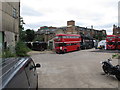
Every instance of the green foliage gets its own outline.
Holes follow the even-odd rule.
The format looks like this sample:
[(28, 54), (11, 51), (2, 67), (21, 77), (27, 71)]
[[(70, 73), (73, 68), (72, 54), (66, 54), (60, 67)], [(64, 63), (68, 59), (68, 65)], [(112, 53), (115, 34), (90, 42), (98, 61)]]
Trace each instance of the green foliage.
[(94, 35), (94, 38), (98, 40), (98, 35)]
[(97, 34), (99, 35), (95, 35), (92, 37), (100, 41), (103, 40), (105, 40), (106, 37), (107, 36), (101, 33)]
[(32, 41), (33, 41), (35, 37), (35, 33), (34, 30), (27, 29), (25, 33), (26, 34), (26, 38), (25, 36), (27, 42)]
[(11, 52), (9, 49), (5, 49), (7, 50), (4, 50), (2, 58), (3, 56), (3, 58), (16, 57), (16, 54)]
[(34, 40), (35, 41), (39, 41), (43, 42), (44, 40), (44, 36), (42, 35), (38, 35), (40, 36), (36, 36)]
[(21, 31), (20, 34), (20, 39), (21, 41), (25, 41), (26, 37), (25, 35), (25, 31)]
[(27, 29), (26, 32), (24, 29), (23, 31), (21, 27), (20, 32), (20, 40), (23, 41), (29, 42), (30, 40), (30, 42), (34, 40), (35, 38), (35, 34), (34, 30)]
[(30, 51), (30, 50), (24, 43), (20, 41), (20, 42), (17, 43), (16, 48), (16, 52), (17, 56), (21, 57), (30, 56), (26, 53)]
[(120, 54), (115, 54), (111, 56), (113, 57), (112, 58), (120, 59)]
[(24, 18), (20, 17), (20, 21), (19, 30), (19, 36), (20, 40), (24, 41), (25, 39), (25, 33), (23, 25), (25, 24), (23, 19)]

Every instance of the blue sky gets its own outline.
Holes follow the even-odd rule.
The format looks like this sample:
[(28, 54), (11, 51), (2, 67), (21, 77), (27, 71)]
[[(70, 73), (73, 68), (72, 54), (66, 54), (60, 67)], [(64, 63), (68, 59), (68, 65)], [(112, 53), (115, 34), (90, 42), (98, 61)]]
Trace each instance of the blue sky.
[(29, 29), (28, 28), (36, 30), (42, 26), (54, 26), (58, 27), (65, 26), (67, 25), (67, 21), (70, 20), (75, 20), (76, 22), (76, 26), (81, 26), (90, 28), (92, 24), (94, 27), (94, 29), (98, 29), (102, 30), (103, 29), (107, 30), (107, 34), (112, 34), (113, 24), (118, 24), (118, 1), (120, 0), (21, 0), (21, 16), (23, 17), (26, 24), (25, 26), (24, 24), (25, 29)]

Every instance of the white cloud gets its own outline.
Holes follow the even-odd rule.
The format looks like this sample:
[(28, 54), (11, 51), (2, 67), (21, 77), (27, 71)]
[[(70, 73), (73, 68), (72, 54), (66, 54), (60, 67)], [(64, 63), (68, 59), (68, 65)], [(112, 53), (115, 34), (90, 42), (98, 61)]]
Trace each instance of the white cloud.
[[(112, 31), (112, 26), (113, 24), (117, 24), (118, 20), (118, 0), (82, 0), (21, 0), (21, 15), (24, 19), (25, 23), (29, 26), (32, 26), (28, 28), (35, 29), (45, 25), (48, 26), (66, 26), (68, 20), (75, 20), (77, 25), (79, 26), (83, 26), (85, 27), (93, 25), (93, 26), (97, 28), (94, 29), (105, 29), (110, 32), (107, 33), (111, 33)], [(29, 10), (31, 9), (31, 11), (35, 11), (34, 13), (26, 11), (26, 13), (25, 14), (25, 10)], [(31, 13), (32, 15), (29, 14)], [(27, 28), (29, 27), (25, 27)], [(27, 9), (26, 8), (27, 6)], [(37, 14), (39, 15), (36, 15)]]

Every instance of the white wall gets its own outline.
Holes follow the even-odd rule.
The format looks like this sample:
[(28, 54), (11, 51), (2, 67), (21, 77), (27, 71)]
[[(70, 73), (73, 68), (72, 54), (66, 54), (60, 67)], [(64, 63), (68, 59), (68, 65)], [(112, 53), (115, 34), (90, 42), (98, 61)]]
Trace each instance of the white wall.
[(15, 52), (15, 34), (13, 32), (5, 31), (4, 35), (5, 33), (4, 38), (4, 42), (7, 42), (7, 47), (10, 48), (11, 51), (14, 52)]

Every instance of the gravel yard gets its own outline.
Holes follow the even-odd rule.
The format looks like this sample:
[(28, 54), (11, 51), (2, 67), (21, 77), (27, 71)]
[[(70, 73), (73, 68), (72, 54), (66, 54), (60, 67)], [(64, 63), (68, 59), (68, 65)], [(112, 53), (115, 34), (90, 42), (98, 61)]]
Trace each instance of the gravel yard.
[[(111, 58), (114, 53), (104, 52), (100, 52), (94, 49), (90, 49), (88, 50), (83, 50), (72, 52), (71, 52), (64, 54), (56, 54), (51, 52), (43, 53), (32, 53), (30, 54), (32, 58), (33, 58), (36, 63), (40, 63), (42, 67), (39, 70), (38, 68), (39, 82), (39, 88), (117, 88), (118, 86), (118, 80), (113, 76), (102, 75), (104, 74), (101, 68), (100, 60), (101, 61), (103, 61), (109, 59), (107, 58)], [(117, 59), (113, 59), (113, 63), (114, 65), (118, 64), (118, 60)]]

